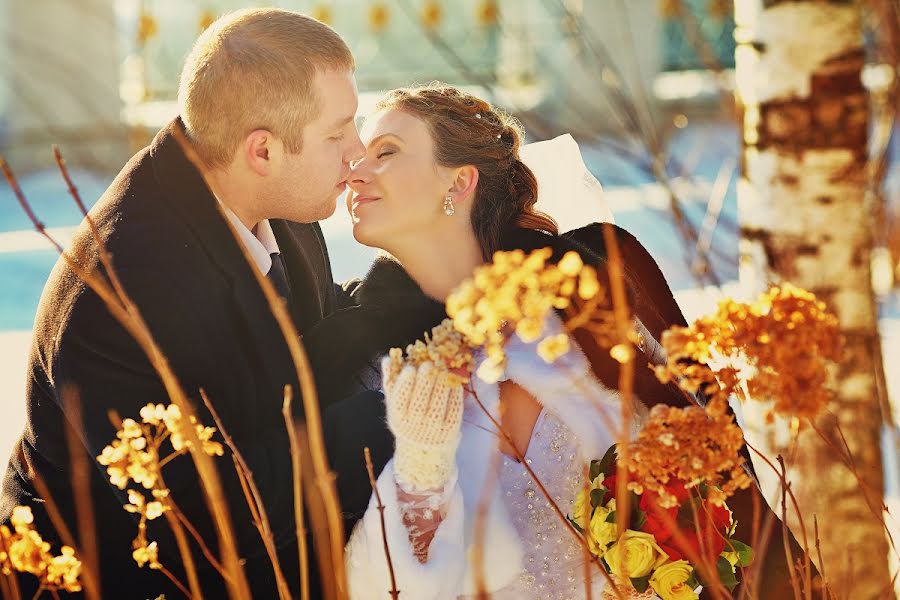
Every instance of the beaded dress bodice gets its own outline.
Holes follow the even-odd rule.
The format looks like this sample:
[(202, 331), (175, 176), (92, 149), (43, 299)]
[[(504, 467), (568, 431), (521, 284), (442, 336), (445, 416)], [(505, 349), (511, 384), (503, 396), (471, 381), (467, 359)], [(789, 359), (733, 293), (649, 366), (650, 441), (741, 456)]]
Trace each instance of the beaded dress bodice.
[[(524, 553), (524, 571), (510, 586), (492, 594), (492, 598), (500, 600), (512, 599), (571, 600), (585, 598), (583, 548), (567, 528), (524, 466), (511, 457), (504, 456), (499, 475), (499, 481), (509, 514), (522, 542)], [(579, 456), (577, 438), (561, 420), (544, 409), (536, 421), (525, 457), (526, 461), (564, 514), (570, 514), (576, 495), (583, 483), (583, 465)], [(601, 574), (593, 572), (593, 589), (597, 598), (604, 585)]]

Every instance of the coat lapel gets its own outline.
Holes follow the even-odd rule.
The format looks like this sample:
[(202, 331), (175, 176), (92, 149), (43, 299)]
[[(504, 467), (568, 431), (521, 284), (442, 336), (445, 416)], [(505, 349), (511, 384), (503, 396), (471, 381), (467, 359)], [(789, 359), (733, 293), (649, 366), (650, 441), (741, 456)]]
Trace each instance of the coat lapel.
[[(160, 202), (166, 203), (173, 216), (189, 228), (209, 259), (210, 267), (219, 271), (230, 285), (243, 323), (229, 323), (228, 326), (242, 327), (248, 359), (254, 362), (268, 384), (278, 390), (288, 382), (296, 386), (296, 376), (285, 342), (265, 297), (253, 273), (256, 268), (245, 256), (215, 197), (206, 185), (201, 175), (184, 154), (173, 132), (174, 128), (184, 128), (179, 117), (158, 134), (151, 145), (151, 155), (154, 173), (162, 191)], [(297, 283), (299, 289), (291, 289), (295, 300), (295, 323), (300, 324), (320, 317), (321, 294), (316, 291), (316, 277), (310, 272), (311, 265), (303, 260), (305, 240), (285, 236), (286, 224), (276, 224), (282, 235), (275, 233), (279, 243), (289, 257), (288, 279), (291, 284)]]

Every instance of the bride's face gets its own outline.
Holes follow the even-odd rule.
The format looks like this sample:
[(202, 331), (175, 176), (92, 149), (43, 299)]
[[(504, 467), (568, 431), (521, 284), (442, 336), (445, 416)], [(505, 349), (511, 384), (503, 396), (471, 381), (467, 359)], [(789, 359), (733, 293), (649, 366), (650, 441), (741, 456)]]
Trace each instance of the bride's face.
[(348, 182), (351, 192), (347, 196), (347, 205), (354, 222), (354, 236), (361, 244), (388, 249), (403, 239), (433, 231), (448, 219), (443, 210), (443, 201), (453, 183), (453, 170), (439, 166), (434, 160), (434, 142), (427, 124), (409, 113), (392, 109), (375, 114), (367, 120), (361, 132), (361, 138), (366, 147), (365, 156), (354, 164)]

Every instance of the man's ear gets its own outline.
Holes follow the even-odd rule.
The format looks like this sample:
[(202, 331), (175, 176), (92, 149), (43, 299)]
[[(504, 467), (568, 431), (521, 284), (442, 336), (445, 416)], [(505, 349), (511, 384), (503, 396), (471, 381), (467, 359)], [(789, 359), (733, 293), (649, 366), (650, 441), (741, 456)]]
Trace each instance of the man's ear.
[(460, 204), (471, 200), (474, 196), (479, 178), (479, 172), (477, 168), (471, 165), (466, 165), (457, 169), (452, 185), (448, 192), (451, 196), (454, 204)]
[(251, 132), (245, 139), (243, 145), (243, 156), (249, 168), (258, 175), (263, 176), (270, 174), (280, 146), (280, 142), (276, 139), (270, 131), (263, 129), (258, 129)]

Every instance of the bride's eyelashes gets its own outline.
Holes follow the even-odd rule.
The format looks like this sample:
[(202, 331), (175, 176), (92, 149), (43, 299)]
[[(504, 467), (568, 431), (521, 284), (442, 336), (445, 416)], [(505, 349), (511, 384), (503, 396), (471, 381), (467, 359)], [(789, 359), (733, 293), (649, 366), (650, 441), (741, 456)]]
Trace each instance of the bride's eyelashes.
[(381, 159), (384, 157), (394, 154), (397, 151), (393, 148), (389, 147), (385, 147), (380, 150), (376, 156), (377, 159)]

